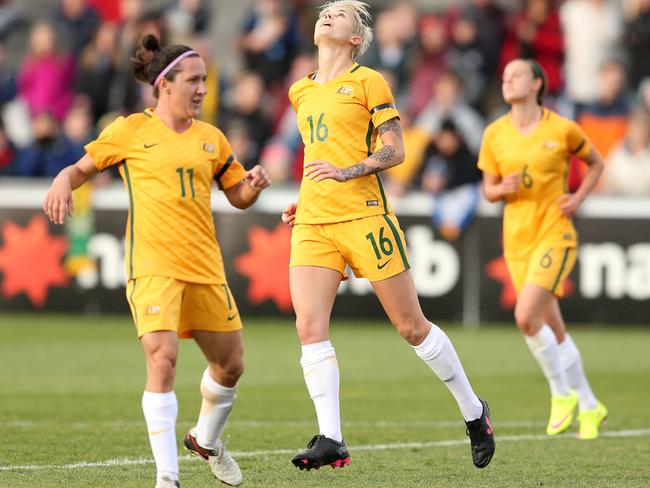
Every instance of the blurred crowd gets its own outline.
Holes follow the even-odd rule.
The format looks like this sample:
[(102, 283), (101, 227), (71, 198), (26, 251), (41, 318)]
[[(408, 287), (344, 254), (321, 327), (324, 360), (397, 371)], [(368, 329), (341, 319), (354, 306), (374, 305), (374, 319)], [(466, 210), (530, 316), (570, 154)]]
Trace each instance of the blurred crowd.
[[(529, 0), (448, 2), (447, 9), (423, 9), (421, 2), (398, 0), (373, 3), (375, 41), (359, 62), (380, 71), (393, 87), (401, 117), (407, 153), (405, 163), (383, 175), (387, 193), (399, 196), (415, 190), (431, 193), (445, 211), (433, 219), (449, 239), (462, 229), (471, 212), (459, 212), (457, 207), (471, 209), (477, 203), (480, 175), (475, 165), (484, 125), (507, 111), (500, 97), (500, 74), (507, 61), (518, 57), (535, 58), (548, 74), (547, 106), (579, 122), (608, 163), (597, 192), (616, 195), (650, 195), (650, 0)], [(214, 19), (229, 15), (229, 3), (204, 0), (173, 0), (155, 5), (143, 0), (57, 0), (36, 19), (26, 17), (18, 1), (0, 0), (0, 175), (50, 177), (83, 155), (83, 146), (119, 114), (127, 114), (155, 104), (150, 87), (137, 85), (130, 74), (130, 58), (139, 39), (146, 33), (155, 33), (166, 43), (188, 44), (201, 53), (208, 66), (208, 91), (201, 118), (222, 128), (238, 157), (246, 165), (265, 164), (276, 184), (298, 184), (302, 170), (302, 146), (287, 95), (289, 85), (316, 68), (312, 29), (318, 13), (310, 0), (252, 0), (230, 49), (217, 49), (211, 35)], [(232, 76), (222, 75), (219, 56), (238, 55), (241, 68)], [(578, 162), (571, 163), (570, 188), (576, 188), (584, 170)]]

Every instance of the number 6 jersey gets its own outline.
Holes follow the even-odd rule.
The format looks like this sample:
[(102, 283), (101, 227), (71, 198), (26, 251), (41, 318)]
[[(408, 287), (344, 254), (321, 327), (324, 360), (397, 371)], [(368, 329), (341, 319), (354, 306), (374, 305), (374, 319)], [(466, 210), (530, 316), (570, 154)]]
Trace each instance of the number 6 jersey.
[(575, 247), (577, 243), (576, 232), (571, 221), (562, 214), (557, 200), (568, 191), (566, 187), (571, 154), (584, 159), (593, 147), (579, 126), (575, 123), (549, 110), (544, 107), (541, 121), (531, 134), (524, 135), (516, 129), (509, 113), (499, 118), (486, 128), (480, 150), (478, 166), (483, 171), (502, 177), (521, 171), (522, 183), (516, 194), (507, 197), (503, 218), (503, 245), (506, 258), (518, 259), (527, 256), (542, 242), (567, 247)]
[[(323, 84), (312, 81), (312, 74), (294, 83), (289, 92), (289, 99), (297, 115), (297, 123), (305, 148), (304, 164), (321, 159), (342, 169), (358, 163), (374, 152), (377, 135), (376, 128), (388, 120), (399, 116), (390, 88), (382, 76), (374, 70), (355, 64), (350, 70)], [(296, 219), (297, 224), (322, 224), (339, 222), (381, 214), (388, 214), (390, 210), (378, 175), (373, 174), (343, 182), (339, 182), (329, 179), (317, 182), (307, 178), (302, 179)]]
[(148, 108), (145, 112), (118, 118), (103, 130), (98, 138), (85, 146), (86, 151), (99, 171), (117, 164), (129, 196), (129, 213), (126, 230), (126, 272), (129, 279), (152, 275), (163, 276), (194, 283), (214, 284), (225, 283), (222, 257), (216, 238), (211, 206), (211, 184), (214, 179), (222, 190), (232, 187), (244, 178), (246, 172), (233, 155), (229, 144), (222, 132), (209, 124), (194, 120), (189, 128), (180, 134), (168, 127)]

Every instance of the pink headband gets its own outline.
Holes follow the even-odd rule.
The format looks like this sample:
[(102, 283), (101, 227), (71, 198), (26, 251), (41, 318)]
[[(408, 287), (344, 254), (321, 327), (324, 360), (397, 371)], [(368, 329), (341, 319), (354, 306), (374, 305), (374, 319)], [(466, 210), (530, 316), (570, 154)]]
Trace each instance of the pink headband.
[(177, 57), (166, 66), (157, 77), (153, 85), (155, 88), (158, 84), (167, 73), (172, 70), (174, 66), (187, 57), (193, 55), (197, 55), (196, 51), (190, 50), (183, 53)]

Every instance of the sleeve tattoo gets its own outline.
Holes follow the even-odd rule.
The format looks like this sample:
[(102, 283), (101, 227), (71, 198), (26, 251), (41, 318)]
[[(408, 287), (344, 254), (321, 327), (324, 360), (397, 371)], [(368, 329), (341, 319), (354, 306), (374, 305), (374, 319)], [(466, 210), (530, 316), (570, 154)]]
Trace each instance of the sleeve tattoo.
[[(380, 149), (369, 156), (369, 158), (377, 162), (377, 166), (367, 164), (362, 162), (351, 166), (342, 170), (342, 174), (347, 180), (377, 173), (392, 166), (396, 153), (395, 148), (389, 145), (385, 145)], [(392, 130), (401, 140), (402, 134), (399, 119), (393, 118), (380, 125), (377, 129), (380, 136)]]

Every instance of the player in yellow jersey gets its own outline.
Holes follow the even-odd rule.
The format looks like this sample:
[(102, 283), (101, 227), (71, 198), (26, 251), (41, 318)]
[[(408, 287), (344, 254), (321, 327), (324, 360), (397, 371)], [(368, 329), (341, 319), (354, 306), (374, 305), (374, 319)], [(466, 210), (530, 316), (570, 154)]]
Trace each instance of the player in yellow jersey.
[(128, 117), (119, 117), (103, 131), (97, 139), (86, 146), (86, 154), (76, 163), (64, 169), (54, 180), (44, 202), (44, 209), (53, 222), (61, 224), (72, 211), (71, 191), (88, 181), (97, 172), (117, 164), (128, 192), (130, 204), (126, 232), (127, 297), (146, 358), (147, 376), (142, 405), (157, 470), (157, 488), (179, 487), (179, 475), (175, 428), (178, 406), (173, 387), (179, 338), (194, 338), (208, 363), (200, 384), (202, 403), (197, 425), (185, 437), (185, 445), (192, 453), (206, 460), (217, 478), (230, 485), (240, 485), (243, 479), (239, 468), (219, 439), (234, 403), (238, 380), (243, 370), (241, 320), (227, 284), (211, 211), (211, 184), (215, 180), (233, 206), (243, 209), (253, 204), (270, 181), (265, 171), (258, 165), (247, 173), (232, 153), (229, 143), (220, 130), (196, 119), (206, 92), (206, 70), (204, 62), (194, 50), (182, 45), (160, 46), (155, 36), (147, 35), (132, 60), (135, 78), (153, 86), (156, 107)]
[[(357, 277), (368, 278), (393, 325), (450, 390), (458, 404), (470, 437), (473, 463), (480, 468), (487, 466), (494, 452), (494, 441), (487, 404), (474, 393), (451, 342), (441, 329), (427, 320), (421, 310), (410, 271), (403, 232), (385, 197), (378, 173), (402, 162), (404, 151), (398, 113), (390, 88), (380, 74), (355, 62), (372, 40), (367, 4), (359, 1), (345, 0), (331, 2), (323, 6), (315, 26), (314, 41), (318, 48), (318, 70), (292, 85), (289, 92), (305, 147), (304, 172), (298, 203), (289, 205), (283, 214), (283, 220), (292, 226), (290, 282), (292, 300), (296, 314), (296, 327), (302, 347), (301, 363), (306, 384), (316, 410), (320, 432), (291, 461), (302, 470), (328, 465), (343, 468), (350, 460), (341, 430), (339, 402), (339, 372), (335, 351), (329, 339), (329, 320), (336, 293), (348, 264)], [(381, 139), (383, 146), (377, 150), (376, 139)]]
[[(571, 219), (596, 183), (603, 169), (603, 161), (577, 124), (560, 116), (542, 105), (546, 78), (536, 61), (518, 59), (509, 63), (504, 69), (502, 89), (504, 99), (512, 109), (485, 129), (477, 166), (484, 171), (483, 186), (485, 197), (491, 201), (504, 200), (503, 231), (504, 256), (517, 293), (515, 319), (549, 383), (551, 392), (551, 411), (547, 429), (549, 435), (558, 434), (569, 427), (579, 404), (580, 439), (592, 439), (598, 437), (598, 429), (608, 411), (595, 397), (585, 376), (579, 351), (568, 334), (560, 310), (558, 300), (563, 294), (563, 283), (574, 265), (577, 251), (577, 235)], [(568, 193), (566, 184), (570, 155), (576, 155), (588, 164), (589, 168), (579, 189), (573, 194)]]

